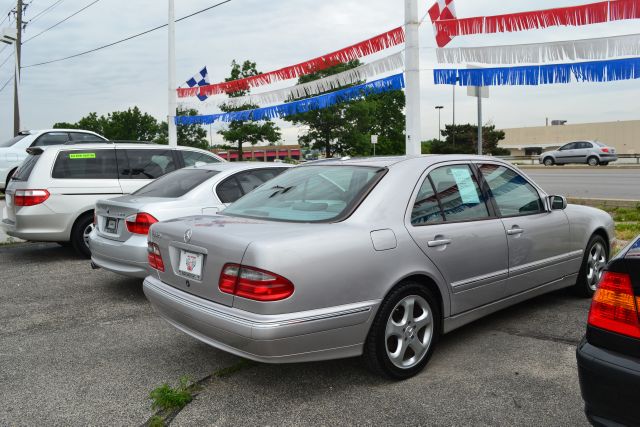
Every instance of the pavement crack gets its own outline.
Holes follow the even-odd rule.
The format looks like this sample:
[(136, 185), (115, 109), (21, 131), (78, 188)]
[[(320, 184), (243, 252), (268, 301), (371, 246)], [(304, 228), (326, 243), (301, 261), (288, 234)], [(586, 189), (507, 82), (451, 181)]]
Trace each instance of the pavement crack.
[(179, 408), (172, 408), (159, 410), (140, 426), (143, 427), (152, 427), (160, 425), (165, 426), (169, 426), (178, 415), (183, 410), (200, 394), (209, 386), (218, 380), (229, 377), (256, 364), (246, 359), (242, 359), (234, 365), (218, 370), (196, 382), (192, 383), (188, 388), (192, 398), (190, 402)]
[(539, 334), (508, 329), (498, 329), (497, 331), (505, 333), (509, 335), (527, 338), (530, 338), (538, 340), (547, 341), (574, 346), (576, 346), (579, 344), (580, 340), (571, 339), (544, 334)]

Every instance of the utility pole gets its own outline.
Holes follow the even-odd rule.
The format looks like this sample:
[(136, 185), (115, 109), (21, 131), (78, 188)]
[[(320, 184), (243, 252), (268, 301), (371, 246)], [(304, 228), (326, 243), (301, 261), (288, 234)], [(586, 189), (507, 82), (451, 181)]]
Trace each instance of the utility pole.
[(483, 155), (483, 134), (482, 111), (482, 104), (481, 87), (476, 88), (477, 92), (478, 112), (478, 148), (477, 146), (478, 151), (478, 155)]
[(435, 109), (438, 110), (438, 141), (441, 142), (441, 112), (444, 107), (445, 106), (436, 106)]
[(405, 47), (406, 107), (406, 155), (421, 155), (421, 112), (420, 97), (421, 93), (420, 86), (420, 61), (419, 28), (420, 23), (418, 13), (418, 0), (405, 0), (405, 30), (406, 36)]
[(175, 8), (174, 6), (175, 0), (168, 0), (169, 5), (168, 22), (168, 135), (169, 146), (177, 146), (177, 130), (175, 122), (175, 117), (177, 113), (176, 72), (175, 34)]
[(16, 24), (17, 36), (15, 44), (15, 64), (14, 87), (14, 136), (18, 135), (20, 131), (20, 119), (19, 96), (20, 70), (21, 68), (21, 54), (22, 26), (23, 4), (23, 0), (17, 0), (16, 17)]

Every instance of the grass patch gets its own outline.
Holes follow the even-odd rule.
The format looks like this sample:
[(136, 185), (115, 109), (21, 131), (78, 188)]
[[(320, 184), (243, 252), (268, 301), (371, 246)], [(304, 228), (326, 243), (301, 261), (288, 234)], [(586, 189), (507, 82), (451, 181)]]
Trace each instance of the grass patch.
[(616, 235), (617, 239), (624, 241), (630, 241), (636, 238), (640, 233), (640, 222), (632, 222), (620, 223), (616, 222)]
[(150, 427), (164, 427), (165, 425), (164, 418), (160, 417), (162, 416), (155, 415), (151, 418), (150, 418), (147, 424)]
[(600, 207), (609, 213), (613, 218), (616, 223), (621, 222), (640, 222), (640, 207), (635, 208), (624, 208)]
[(174, 388), (166, 383), (151, 391), (149, 396), (152, 401), (152, 408), (167, 411), (177, 409), (181, 409), (192, 401), (193, 397), (191, 387), (191, 382), (187, 376), (181, 378), (178, 386)]

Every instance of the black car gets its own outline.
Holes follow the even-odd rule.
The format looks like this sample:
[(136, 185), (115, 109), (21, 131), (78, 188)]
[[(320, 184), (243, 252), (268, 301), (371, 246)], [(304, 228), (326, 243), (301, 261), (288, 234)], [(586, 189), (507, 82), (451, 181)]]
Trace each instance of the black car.
[(578, 370), (582, 395), (585, 402), (585, 411), (588, 419), (594, 426), (640, 426), (640, 237), (635, 242), (624, 249), (610, 262), (601, 280), (593, 299), (590, 311), (586, 336), (579, 345), (577, 351)]

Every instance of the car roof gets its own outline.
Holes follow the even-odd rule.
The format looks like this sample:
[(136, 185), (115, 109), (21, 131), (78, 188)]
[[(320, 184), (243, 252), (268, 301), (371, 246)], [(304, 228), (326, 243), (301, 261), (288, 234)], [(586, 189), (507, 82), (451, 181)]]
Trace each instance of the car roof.
[(424, 155), (420, 156), (398, 156), (382, 157), (354, 158), (328, 159), (309, 162), (300, 167), (319, 166), (317, 165), (328, 166), (344, 165), (378, 167), (386, 168), (398, 165), (411, 160), (422, 159), (426, 165), (447, 161), (475, 161), (479, 160), (492, 161), (502, 161), (496, 158), (487, 156), (461, 155)]
[[(107, 147), (112, 148), (124, 148), (147, 149), (165, 148), (170, 149), (177, 148), (185, 150), (191, 150), (195, 151), (208, 152), (207, 150), (204, 150), (193, 147), (183, 146), (171, 147), (167, 145), (139, 142), (141, 143), (122, 143), (106, 141), (110, 143)], [(96, 143), (92, 142), (85, 143), (79, 142), (81, 143), (55, 145), (40, 147), (44, 149), (49, 148), (53, 148), (78, 149), (82, 150), (85, 149), (94, 149), (105, 148), (105, 142)]]
[(99, 135), (101, 135), (93, 131), (78, 129), (56, 128), (58, 129), (51, 129), (29, 130), (25, 130), (20, 132), (20, 134), (25, 135), (35, 135), (47, 132), (72, 132), (92, 134)]
[(283, 163), (248, 162), (229, 162), (225, 163), (216, 163), (199, 166), (193, 166), (185, 168), (186, 169), (210, 170), (222, 172), (230, 172), (242, 170), (273, 168), (289, 168), (294, 166), (294, 165)]

